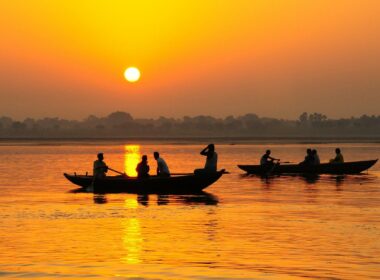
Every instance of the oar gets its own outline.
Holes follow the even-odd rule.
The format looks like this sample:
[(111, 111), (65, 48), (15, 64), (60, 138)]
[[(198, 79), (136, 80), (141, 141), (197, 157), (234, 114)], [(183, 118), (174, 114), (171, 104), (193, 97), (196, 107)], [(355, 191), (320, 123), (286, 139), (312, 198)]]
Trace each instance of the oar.
[(108, 170), (110, 170), (121, 175), (126, 176), (128, 176), (126, 174), (119, 171), (113, 169), (109, 167), (108, 166)]

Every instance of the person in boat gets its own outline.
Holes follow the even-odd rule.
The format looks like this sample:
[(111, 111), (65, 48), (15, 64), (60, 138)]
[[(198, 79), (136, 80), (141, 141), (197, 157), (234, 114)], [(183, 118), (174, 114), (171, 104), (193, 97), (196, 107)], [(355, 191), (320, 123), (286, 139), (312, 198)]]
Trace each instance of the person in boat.
[(340, 148), (336, 148), (335, 152), (336, 154), (335, 158), (330, 160), (330, 163), (344, 163), (344, 158), (341, 152)]
[(154, 152), (154, 157), (157, 162), (157, 176), (166, 177), (170, 177), (170, 171), (167, 164), (166, 164), (165, 160), (161, 157), (160, 158), (159, 152)]
[(301, 163), (300, 161), (300, 165), (314, 165), (315, 161), (312, 150), (311, 149), (307, 149), (305, 158)]
[(312, 151), (312, 155), (314, 160), (313, 164), (315, 165), (319, 165), (320, 163), (320, 159), (316, 149), (313, 149)]
[(267, 149), (269, 150), (266, 150), (265, 154), (261, 157), (260, 161), (260, 165), (263, 166), (267, 166), (269, 167), (274, 165), (274, 161), (280, 161), (280, 159), (277, 159), (270, 156), (271, 154), (271, 150)]
[(93, 170), (94, 180), (95, 178), (97, 179), (106, 177), (106, 174), (108, 170), (108, 167), (104, 161), (104, 157), (103, 153), (98, 153), (97, 156), (98, 159), (94, 161), (93, 166)]
[(149, 168), (150, 170), (148, 163), (147, 156), (143, 154), (141, 162), (137, 165), (136, 170), (136, 171), (138, 175), (137, 177), (140, 178), (148, 178), (149, 176)]
[(203, 169), (197, 169), (193, 172), (196, 173), (210, 173), (217, 172), (217, 166), (218, 156), (216, 152), (215, 151), (215, 145), (213, 144), (209, 144), (208, 146), (203, 149), (200, 153), (200, 155), (205, 156), (206, 156), (206, 161), (205, 165)]

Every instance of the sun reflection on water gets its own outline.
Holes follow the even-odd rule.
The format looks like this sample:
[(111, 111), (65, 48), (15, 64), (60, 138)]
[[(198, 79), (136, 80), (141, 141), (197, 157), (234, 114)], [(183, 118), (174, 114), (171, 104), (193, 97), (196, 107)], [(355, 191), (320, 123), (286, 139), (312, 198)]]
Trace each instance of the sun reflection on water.
[(124, 203), (124, 207), (128, 209), (136, 209), (138, 206), (138, 202), (136, 198), (137, 197), (127, 197)]
[(137, 264), (141, 262), (140, 253), (141, 253), (143, 238), (142, 240), (140, 222), (138, 218), (130, 218), (122, 221), (122, 225), (124, 230), (123, 239), (123, 246), (125, 250), (126, 254), (122, 259), (122, 261), (128, 264)]
[(124, 167), (125, 173), (129, 176), (133, 176), (133, 177), (137, 176), (136, 167), (140, 160), (141, 155), (140, 154), (140, 146), (138, 145), (125, 145), (124, 163)]

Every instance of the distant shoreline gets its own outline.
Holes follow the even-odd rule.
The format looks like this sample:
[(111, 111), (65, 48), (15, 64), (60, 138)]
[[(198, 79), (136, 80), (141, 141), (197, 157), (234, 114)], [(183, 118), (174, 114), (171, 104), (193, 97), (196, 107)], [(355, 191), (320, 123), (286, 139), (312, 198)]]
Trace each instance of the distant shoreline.
[(132, 143), (148, 143), (180, 145), (203, 144), (212, 142), (218, 144), (230, 145), (253, 144), (312, 144), (347, 143), (347, 144), (354, 143), (380, 143), (380, 137), (121, 137), (119, 138), (115, 137), (113, 138), (0, 138), (0, 146), (27, 145), (73, 145), (77, 144), (84, 145), (97, 145), (101, 144), (106, 145), (110, 145)]

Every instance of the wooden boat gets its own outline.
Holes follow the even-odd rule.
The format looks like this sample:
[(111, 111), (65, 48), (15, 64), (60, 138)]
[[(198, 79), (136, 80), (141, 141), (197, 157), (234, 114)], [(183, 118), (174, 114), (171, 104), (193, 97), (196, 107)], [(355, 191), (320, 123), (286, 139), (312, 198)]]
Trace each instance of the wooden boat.
[(238, 165), (239, 168), (245, 171), (250, 174), (254, 174), (263, 175), (270, 173), (271, 174), (357, 174), (362, 172), (368, 169), (374, 165), (378, 161), (377, 160), (357, 161), (353, 162), (337, 163), (323, 163), (319, 165), (315, 165), (311, 166), (299, 164), (281, 164), (270, 167), (258, 165)]
[(89, 188), (93, 186), (93, 191), (97, 193), (120, 193), (124, 192), (126, 193), (149, 194), (191, 194), (200, 192), (218, 180), (225, 172), (225, 169), (212, 173), (191, 174), (180, 176), (162, 177), (152, 176), (148, 178), (139, 179), (135, 177), (117, 176), (108, 176), (102, 179), (96, 179), (93, 185), (92, 185), (93, 179), (93, 175), (71, 175), (64, 172), (64, 176), (71, 182), (84, 188)]

